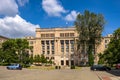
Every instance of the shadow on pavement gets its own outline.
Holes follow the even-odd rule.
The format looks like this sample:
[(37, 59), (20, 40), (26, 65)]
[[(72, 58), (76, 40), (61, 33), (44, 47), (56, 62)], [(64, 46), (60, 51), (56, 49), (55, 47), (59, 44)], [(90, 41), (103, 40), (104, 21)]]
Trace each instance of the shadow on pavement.
[(116, 76), (120, 76), (120, 69), (114, 69), (110, 71), (106, 71), (109, 73)]

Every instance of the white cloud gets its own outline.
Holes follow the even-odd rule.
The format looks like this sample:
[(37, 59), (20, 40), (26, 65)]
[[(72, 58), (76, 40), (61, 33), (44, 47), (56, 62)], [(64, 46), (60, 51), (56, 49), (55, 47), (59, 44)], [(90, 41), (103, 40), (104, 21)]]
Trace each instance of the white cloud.
[(11, 38), (15, 38), (29, 36), (35, 36), (35, 28), (39, 28), (39, 25), (35, 25), (30, 23), (31, 22), (28, 22), (20, 17), (21, 16), (17, 15), (14, 17), (6, 17), (2, 19), (0, 19), (0, 35), (1, 35)]
[(0, 0), (0, 15), (5, 16), (15, 16), (18, 12), (18, 6), (15, 0)]
[(42, 7), (46, 13), (50, 16), (61, 16), (61, 13), (66, 13), (66, 10), (62, 7), (58, 1), (59, 0), (42, 0)]
[(24, 6), (25, 4), (29, 2), (29, 0), (17, 0), (17, 1), (20, 6)]
[(70, 11), (72, 12), (66, 16), (65, 19), (67, 21), (75, 21), (76, 18), (79, 13), (80, 12), (77, 12), (73, 10), (74, 11)]

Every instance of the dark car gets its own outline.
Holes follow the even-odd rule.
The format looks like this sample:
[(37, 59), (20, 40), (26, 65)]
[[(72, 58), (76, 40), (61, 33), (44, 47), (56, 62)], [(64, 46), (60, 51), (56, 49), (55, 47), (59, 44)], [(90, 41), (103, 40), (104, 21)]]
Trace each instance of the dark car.
[(116, 69), (120, 69), (120, 63), (119, 63), (117, 64), (116, 65)]
[(20, 64), (14, 63), (16, 64), (12, 64), (6, 67), (7, 69), (12, 70), (22, 70), (22, 66)]
[(107, 71), (111, 70), (111, 68), (103, 65), (93, 65), (93, 67), (92, 65), (90, 69), (94, 71), (98, 71), (96, 70), (101, 71)]

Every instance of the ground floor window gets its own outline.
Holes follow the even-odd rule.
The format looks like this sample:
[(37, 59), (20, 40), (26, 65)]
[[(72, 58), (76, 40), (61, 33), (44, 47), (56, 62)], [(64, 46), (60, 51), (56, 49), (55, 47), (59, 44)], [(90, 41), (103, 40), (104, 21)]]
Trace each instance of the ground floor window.
[(69, 65), (69, 60), (66, 60), (66, 65)]
[(61, 65), (64, 65), (64, 61), (62, 59), (61, 61)]
[(74, 65), (74, 60), (71, 60), (71, 65)]

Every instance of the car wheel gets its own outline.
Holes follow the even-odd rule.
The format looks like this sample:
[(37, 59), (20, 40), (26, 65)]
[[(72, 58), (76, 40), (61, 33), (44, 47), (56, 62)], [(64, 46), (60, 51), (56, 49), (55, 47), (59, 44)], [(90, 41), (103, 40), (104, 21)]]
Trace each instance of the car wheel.
[(97, 69), (94, 69), (95, 72)]

